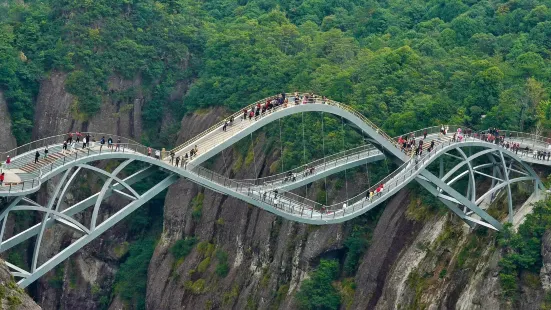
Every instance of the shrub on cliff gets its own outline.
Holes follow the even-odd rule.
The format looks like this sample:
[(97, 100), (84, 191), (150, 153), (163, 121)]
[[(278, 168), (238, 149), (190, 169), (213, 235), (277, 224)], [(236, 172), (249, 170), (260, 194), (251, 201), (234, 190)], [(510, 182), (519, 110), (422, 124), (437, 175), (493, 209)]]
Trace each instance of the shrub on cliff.
[(338, 309), (341, 302), (341, 297), (333, 285), (333, 281), (337, 280), (339, 273), (339, 265), (337, 260), (321, 260), (319, 266), (312, 274), (310, 279), (304, 281), (301, 286), (300, 291), (296, 294), (297, 303), (300, 309)]

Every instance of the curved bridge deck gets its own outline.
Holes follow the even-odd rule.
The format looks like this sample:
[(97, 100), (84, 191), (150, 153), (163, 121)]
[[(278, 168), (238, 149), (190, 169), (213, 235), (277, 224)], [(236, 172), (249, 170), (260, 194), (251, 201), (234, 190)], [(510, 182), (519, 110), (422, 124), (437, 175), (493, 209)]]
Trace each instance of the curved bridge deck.
[[(520, 182), (534, 182), (535, 193), (544, 188), (534, 171), (526, 162), (551, 165), (547, 158), (536, 158), (532, 150), (549, 151), (549, 139), (522, 133), (504, 132), (507, 141), (521, 144), (522, 150), (514, 152), (499, 145), (481, 140), (478, 134), (467, 136), (461, 141), (452, 141), (453, 133), (441, 136), (437, 126), (410, 133), (417, 140), (424, 137), (423, 152), (420, 156), (402, 152), (396, 138), (390, 137), (357, 111), (340, 103), (315, 96), (303, 103), (282, 105), (251, 119), (242, 119), (243, 111), (233, 114), (233, 123), (223, 130), (224, 120), (173, 150), (176, 156), (181, 156), (197, 146), (199, 152), (194, 158), (178, 166), (172, 164), (168, 153), (162, 153), (162, 160), (152, 157), (156, 152), (134, 141), (111, 135), (115, 142), (112, 148), (95, 143), (83, 149), (80, 144), (74, 149), (62, 150), (64, 135), (42, 139), (0, 155), (2, 161), (10, 154), (12, 161), (9, 166), (10, 179), (0, 186), (0, 197), (12, 197), (11, 203), (1, 213), (0, 253), (37, 235), (30, 271), (9, 263), (13, 275), (22, 278), (18, 284), (25, 286), (29, 284), (182, 177), (213, 190), (236, 198), (289, 219), (312, 224), (339, 223), (356, 217), (372, 209), (414, 180), (420, 184), (469, 225), (481, 225), (494, 229), (502, 228), (501, 220), (493, 218), (484, 209), (484, 203), (500, 193), (505, 193), (509, 196), (508, 204), (509, 222), (513, 217), (511, 185)], [(334, 114), (345, 119), (368, 136), (373, 145), (367, 145), (319, 159), (306, 166), (268, 177), (249, 180), (230, 179), (201, 166), (203, 162), (260, 128), (283, 117), (303, 112), (321, 112)], [(330, 205), (324, 205), (292, 193), (291, 190), (349, 168), (384, 159), (388, 154), (404, 164), (374, 186), (345, 201)], [(100, 192), (66, 209), (61, 208), (60, 201), (81, 169), (93, 170), (107, 178)], [(71, 228), (82, 237), (42, 264), (38, 260), (41, 242), (45, 230), (56, 223)], [(8, 215), (13, 211), (37, 211), (45, 213), (41, 222), (6, 240), (3, 238)], [(101, 203), (115, 192), (129, 199), (129, 204), (103, 221), (97, 219)], [(25, 196), (35, 192), (48, 180), (55, 176), (61, 176), (54, 193), (47, 204), (43, 207)], [(168, 177), (142, 194), (136, 192), (131, 186), (159, 169), (168, 172)], [(149, 166), (124, 179), (117, 176), (132, 161), (146, 162)], [(106, 171), (90, 164), (96, 160), (121, 159), (121, 164), (112, 171)], [(483, 193), (478, 193), (475, 175), (492, 179), (492, 186)], [(82, 224), (72, 216), (93, 207), (90, 225)], [(452, 187), (465, 177), (468, 184), (467, 194), (463, 195)], [(455, 161), (452, 168), (444, 174), (443, 157), (452, 157)], [(429, 171), (429, 165), (439, 160), (441, 173), (438, 177)], [(368, 193), (375, 192), (380, 183), (385, 185), (373, 198)], [(41, 157), (35, 164), (35, 151), (40, 151)], [(96, 140), (109, 134), (93, 134)], [(49, 155), (45, 159), (43, 151), (48, 145)], [(427, 148), (434, 141), (434, 148), (429, 152)], [(252, 105), (266, 103), (266, 98)], [(469, 153), (472, 148), (477, 151), (473, 154)], [(289, 101), (295, 101), (292, 95)]]

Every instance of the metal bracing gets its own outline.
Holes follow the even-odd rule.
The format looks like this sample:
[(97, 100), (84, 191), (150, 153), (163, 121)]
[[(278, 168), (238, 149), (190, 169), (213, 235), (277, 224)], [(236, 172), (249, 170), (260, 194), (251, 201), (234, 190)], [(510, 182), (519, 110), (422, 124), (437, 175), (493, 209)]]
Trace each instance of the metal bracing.
[[(0, 219), (3, 219), (2, 233), (0, 235), (0, 253), (4, 252), (12, 247), (29, 239), (38, 234), (40, 230), (41, 224), (37, 224), (15, 235), (4, 241), (3, 240), (3, 233), (8, 212), (15, 207), (16, 204), (21, 200), (39, 207), (40, 205), (26, 197), (19, 196), (15, 198), (11, 205), (0, 215)], [(71, 217), (81, 212), (94, 205), (99, 197), (99, 192), (70, 207), (60, 212), (67, 216)], [(123, 180), (127, 185), (131, 185), (149, 176), (159, 169), (154, 166), (150, 166), (135, 173)], [(109, 198), (114, 190), (124, 188), (121, 184), (118, 183), (111, 186), (111, 190), (107, 191), (103, 198), (105, 199)], [(46, 228), (50, 227), (55, 223), (54, 219), (50, 218), (46, 223)]]
[[(115, 180), (122, 185), (132, 193), (137, 200), (140, 196), (135, 190), (117, 177), (118, 174), (129, 164), (134, 160), (132, 158), (121, 163), (112, 173), (108, 173), (100, 169), (102, 174), (108, 175), (109, 179), (105, 182), (101, 190), (98, 198), (96, 202), (93, 210), (92, 217), (90, 225), (90, 230), (94, 230), (96, 226), (97, 222), (97, 218), (99, 211), (100, 205), (104, 198), (105, 194), (109, 188), (113, 180)], [(95, 168), (90, 170), (95, 170), (96, 167), (87, 166), (88, 169)]]
[(509, 222), (512, 223), (514, 214), (513, 215), (512, 195), (511, 188), (511, 184), (509, 180), (509, 172), (506, 163), (505, 159), (502, 152), (498, 152), (501, 158), (503, 170), (504, 171), (505, 181), (507, 189), (507, 195), (508, 207), (509, 215), (508, 213), (509, 218)]
[(50, 199), (46, 208), (42, 208), (46, 210), (44, 213), (43, 218), (41, 222), (40, 231), (36, 240), (31, 265), (31, 273), (33, 273), (36, 269), (37, 262), (41, 243), (47, 222), (49, 218), (55, 201), (64, 182), (69, 174), (70, 170), (67, 170), (63, 175), (63, 177), (59, 181), (53, 194)]
[(179, 177), (175, 175), (170, 175), (146, 192), (137, 199), (132, 201), (126, 206), (108, 218), (103, 222), (92, 229), (89, 233), (84, 235), (78, 239), (51, 258), (39, 266), (31, 273), (22, 278), (18, 283), (22, 288), (27, 286), (62, 262), (74, 253), (93, 240), (137, 209), (152, 198), (171, 185), (179, 179)]

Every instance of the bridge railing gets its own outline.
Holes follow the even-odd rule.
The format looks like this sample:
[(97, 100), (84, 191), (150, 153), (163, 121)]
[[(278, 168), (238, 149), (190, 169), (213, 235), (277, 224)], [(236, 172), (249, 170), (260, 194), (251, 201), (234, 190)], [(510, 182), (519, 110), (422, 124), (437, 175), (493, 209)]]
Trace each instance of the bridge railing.
[[(420, 170), (426, 162), (436, 155), (438, 151), (452, 144), (458, 144), (469, 141), (481, 141), (473, 137), (466, 137), (460, 142), (454, 142), (450, 140), (436, 145), (430, 152), (425, 152), (421, 157), (413, 157), (389, 175), (367, 190), (343, 202), (342, 202), (325, 207), (325, 212), (329, 212), (335, 215), (337, 212), (342, 211), (344, 216), (347, 212), (354, 212), (361, 209), (361, 208), (368, 207), (383, 196), (388, 192), (397, 187), (401, 187), (405, 181)], [(376, 190), (382, 183), (384, 186), (380, 194), (376, 194)], [(375, 193), (372, 200), (368, 199), (370, 191)], [(344, 206), (346, 203), (346, 209)]]
[[(18, 168), (8, 168), (3, 169), (4, 173), (14, 169), (18, 169), (27, 164), (32, 164), (37, 166), (38, 175), (34, 177), (22, 180), (21, 181), (5, 182), (0, 186), (0, 192), (7, 192), (9, 193), (20, 192), (40, 187), (42, 175), (50, 172), (55, 169), (71, 163), (88, 156), (109, 153), (137, 153), (148, 156), (148, 147), (141, 144), (131, 143), (113, 143), (112, 148), (108, 148), (106, 144), (102, 147), (98, 147), (97, 141), (95, 147), (88, 147), (83, 149), (62, 151), (60, 152), (62, 156), (44, 165), (44, 157), (34, 164), (34, 156), (27, 156), (19, 160), (24, 162), (18, 162)], [(59, 146), (59, 144), (52, 144), (51, 146)], [(50, 158), (52, 158), (53, 153), (50, 153)]]
[[(314, 210), (319, 210), (324, 206), (321, 204), (291, 192), (276, 192), (270, 189), (261, 188), (250, 182), (233, 180), (201, 166), (188, 163), (185, 169), (198, 176), (222, 186), (246, 195), (254, 200), (261, 201), (283, 211), (308, 217), (312, 216)], [(213, 190), (218, 191), (214, 187)]]
[[(176, 153), (188, 147), (192, 146), (199, 140), (209, 134), (219, 129), (224, 125), (226, 121), (232, 118), (235, 120), (239, 119), (244, 114), (242, 110), (229, 116), (225, 117), (220, 121), (210, 127), (209, 128), (178, 146), (174, 148), (170, 151)], [(277, 98), (277, 95), (273, 96), (270, 96), (263, 99), (257, 101), (242, 108), (248, 110), (252, 107), (258, 104), (264, 104), (268, 100), (272, 99)], [(261, 117), (265, 115), (261, 115)]]
[(507, 138), (520, 140), (521, 143), (525, 143), (532, 144), (534, 149), (535, 147), (536, 149), (535, 143), (543, 144), (544, 148), (548, 148), (551, 144), (551, 138), (542, 136), (540, 135), (533, 134), (514, 131), (504, 130), (500, 130), (499, 133)]
[[(400, 137), (411, 137), (412, 135), (417, 138), (418, 137), (422, 137), (426, 131), (427, 135), (438, 134), (441, 130), (441, 126), (433, 126), (425, 128), (418, 130), (417, 130), (400, 135), (393, 138), (396, 142)], [(462, 129), (462, 133), (465, 137), (467, 135), (467, 131), (470, 130), (471, 134), (474, 134), (476, 132), (471, 129), (467, 127), (463, 126), (455, 125), (444, 125), (448, 127), (448, 131), (447, 134), (452, 135), (460, 128)]]
[(340, 162), (345, 161), (344, 164), (352, 160), (358, 160), (363, 153), (368, 156), (382, 153), (378, 149), (371, 145), (364, 145), (348, 150), (344, 151), (310, 162), (306, 165), (302, 165), (287, 171), (266, 177), (254, 179), (240, 179), (240, 181), (245, 181), (257, 185), (267, 185), (283, 181), (290, 180), (293, 176), (298, 180), (308, 177), (312, 173), (316, 173), (320, 171), (324, 171), (327, 167), (331, 167), (335, 166)]
[[(330, 99), (325, 99), (321, 96), (309, 93), (297, 93), (300, 99), (299, 104), (302, 104), (303, 97), (308, 96), (307, 104), (325, 104), (335, 106), (347, 111), (361, 119), (378, 133), (386, 139), (396, 146), (398, 146), (396, 141), (371, 121), (358, 111), (349, 106)], [(232, 118), (236, 120), (240, 118), (244, 114), (243, 111), (238, 111), (232, 115), (225, 117), (219, 122), (187, 141), (171, 150), (171, 152), (176, 153), (186, 148), (194, 145), (199, 140), (209, 134), (221, 128), (228, 119)], [(257, 101), (242, 108), (249, 111), (251, 107), (255, 106), (260, 103), (262, 105), (268, 100), (277, 98), (277, 96), (271, 96)], [(254, 118), (256, 120), (270, 114), (264, 113)], [(297, 95), (293, 93), (288, 93), (287, 98), (293, 98)], [(289, 107), (295, 104), (289, 101)]]
[[(48, 147), (61, 144), (68, 139), (69, 135), (67, 134), (58, 135), (44, 138), (36, 140), (26, 144), (20, 146), (8, 151), (0, 152), (0, 161), (5, 162), (8, 155), (12, 158), (25, 153), (36, 150), (43, 149), (48, 146)], [(106, 140), (110, 137), (114, 139), (114, 144), (119, 138), (121, 141), (121, 143), (128, 143), (139, 144), (139, 143), (131, 139), (124, 137), (110, 134), (106, 133), (86, 132), (81, 132), (82, 136), (80, 140), (82, 143), (82, 138), (88, 134), (92, 137), (96, 138), (96, 144), (104, 135)], [(76, 141), (76, 135), (73, 134), (73, 141)]]

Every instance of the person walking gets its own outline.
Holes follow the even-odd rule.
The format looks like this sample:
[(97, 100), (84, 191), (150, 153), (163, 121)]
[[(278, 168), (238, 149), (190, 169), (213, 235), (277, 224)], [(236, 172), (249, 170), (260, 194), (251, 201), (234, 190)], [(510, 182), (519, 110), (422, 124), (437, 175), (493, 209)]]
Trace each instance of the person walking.
[(87, 147), (87, 143), (88, 141), (86, 137), (84, 137), (82, 141), (83, 143), (83, 149)]
[(108, 139), (108, 149), (112, 149), (113, 144), (113, 140), (110, 136)]
[(148, 150), (148, 156), (151, 157), (152, 155), (152, 151), (151, 147), (148, 147), (147, 152)]
[(175, 166), (178, 167), (180, 162), (180, 156), (177, 156), (175, 162)]
[(227, 128), (228, 123), (226, 120), (222, 128), (222, 129), (225, 133)]
[(44, 151), (44, 159), (46, 159), (48, 155), (48, 151), (49, 153), (47, 146)]
[(64, 155), (67, 150), (67, 145), (68, 147), (67, 142), (68, 141), (64, 141), (62, 151), (62, 152)]
[(116, 147), (115, 151), (120, 151), (121, 138), (120, 140), (120, 138), (117, 140)]
[(171, 157), (170, 161), (170, 164), (174, 164), (174, 160), (175, 154), (172, 150), (170, 153), (170, 159)]
[(35, 156), (35, 160), (34, 162), (35, 164), (38, 163), (40, 157), (40, 153), (37, 151), (36, 150)]
[(102, 136), (102, 138), (100, 140), (100, 153), (102, 149), (102, 148), (104, 145), (106, 141), (105, 140), (104, 136)]
[(155, 150), (155, 158), (159, 160), (160, 160), (160, 151), (159, 150)]
[(424, 141), (426, 139), (427, 135), (427, 130), (424, 130), (423, 137), (424, 135)]
[(0, 186), (2, 186), (4, 182), (5, 178), (5, 174), (3, 171), (0, 175)]

